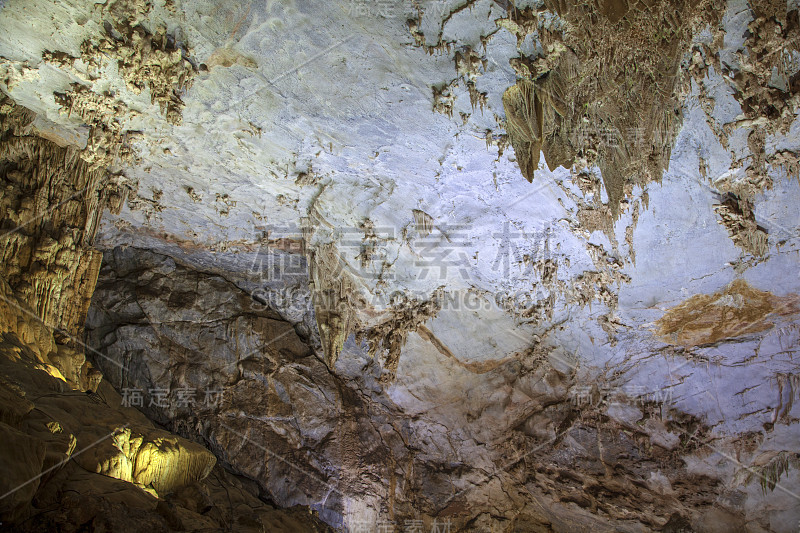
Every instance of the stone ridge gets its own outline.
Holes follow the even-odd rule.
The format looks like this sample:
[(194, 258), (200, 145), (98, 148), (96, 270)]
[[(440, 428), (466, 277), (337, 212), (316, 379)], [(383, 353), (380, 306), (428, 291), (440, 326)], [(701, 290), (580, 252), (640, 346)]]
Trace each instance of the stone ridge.
[(16, 531), (143, 531), (170, 531), (235, 529), (239, 531), (324, 531), (328, 528), (308, 514), (277, 510), (248, 491), (246, 485), (216, 465), (218, 459), (202, 445), (160, 429), (118, 395), (94, 364), (87, 361), (82, 340), (84, 324), (103, 255), (91, 246), (104, 209), (119, 210), (128, 190), (124, 180), (115, 180), (97, 160), (88, 163), (79, 149), (60, 146), (35, 134), (33, 114), (4, 97), (0, 101), (0, 181), (3, 190), (0, 250), (0, 389), (0, 528)]

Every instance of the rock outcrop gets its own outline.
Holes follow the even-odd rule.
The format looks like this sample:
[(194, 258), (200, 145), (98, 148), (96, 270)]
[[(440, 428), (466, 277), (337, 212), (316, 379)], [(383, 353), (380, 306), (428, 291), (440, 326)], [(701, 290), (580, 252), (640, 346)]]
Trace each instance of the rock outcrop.
[(0, 501), (18, 529), (221, 529), (316, 528), (323, 522), (344, 530), (796, 532), (800, 514), (798, 379), (800, 231), (799, 9), (796, 0), (516, 0), (313, 1), (111, 0), (103, 3), (41, 0), (5, 0), (0, 9), (0, 82), (4, 131), (0, 139), (0, 265), (6, 304), (0, 397), (8, 483), (40, 476)]
[[(760, 458), (792, 432), (787, 425), (767, 432), (720, 435), (708, 423), (675, 407), (671, 390), (652, 390), (627, 379), (578, 370), (568, 363), (570, 356), (547, 342), (503, 362), (465, 364), (426, 326), (407, 333), (402, 357), (389, 382), (367, 342), (346, 341), (334, 368), (329, 368), (314, 339), (302, 337), (273, 310), (262, 306), (233, 282), (148, 250), (120, 248), (107, 252), (87, 325), (88, 339), (105, 356), (96, 361), (117, 389), (142, 395), (143, 412), (178, 433), (207, 442), (220, 459), (256, 481), (277, 503), (309, 505), (331, 524), (351, 528), (446, 523), (455, 530), (607, 530), (624, 531), (689, 529), (703, 532), (743, 527), (784, 530), (771, 524), (776, 517), (759, 506), (774, 496), (776, 486), (796, 478), (791, 451), (772, 464)], [(692, 346), (763, 334), (797, 313), (796, 299), (776, 297), (737, 282), (722, 293), (692, 299), (664, 315), (660, 334)], [(734, 315), (726, 331), (714, 330), (727, 322), (712, 314)], [(783, 424), (792, 417), (792, 404), (781, 406)], [(736, 468), (728, 458), (734, 457), (744, 466)], [(206, 401), (210, 390), (218, 401)]]
[(134, 407), (129, 407), (106, 380), (94, 385), (94, 390), (73, 389), (54, 362), (63, 349), (56, 344), (51, 331), (22, 300), (18, 300), (8, 285), (0, 279), (0, 331), (4, 332), (0, 344), (0, 454), (3, 458), (3, 475), (0, 481), (0, 526), (10, 531), (142, 531), (145, 527), (158, 531), (214, 531), (233, 527), (240, 531), (321, 531), (327, 529), (304, 511), (283, 511), (258, 499), (250, 481), (238, 479), (216, 465), (216, 457), (203, 446), (156, 427)]
[(126, 188), (117, 188), (105, 168), (92, 170), (79, 149), (61, 146), (37, 134), (33, 114), (4, 97), (0, 101), (0, 154), (3, 173), (1, 263), (3, 275), (8, 282), (50, 327), (62, 330), (73, 337), (80, 336), (97, 276), (102, 255), (91, 247), (104, 209), (118, 210), (125, 201)]
[(105, 168), (92, 169), (79, 149), (61, 146), (40, 136), (33, 124), (36, 116), (3, 97), (0, 110), (0, 182), (2, 186), (2, 231), (0, 273), (0, 454), (3, 463), (0, 484), (0, 528), (16, 531), (144, 531), (218, 530), (233, 527), (242, 531), (310, 531), (326, 529), (308, 514), (280, 511), (251, 494), (243, 484), (216, 465), (216, 457), (204, 446), (160, 429), (137, 410), (126, 405), (97, 368), (88, 363), (81, 338), (86, 315), (98, 275), (102, 253), (90, 247), (105, 207), (118, 208), (125, 197)]

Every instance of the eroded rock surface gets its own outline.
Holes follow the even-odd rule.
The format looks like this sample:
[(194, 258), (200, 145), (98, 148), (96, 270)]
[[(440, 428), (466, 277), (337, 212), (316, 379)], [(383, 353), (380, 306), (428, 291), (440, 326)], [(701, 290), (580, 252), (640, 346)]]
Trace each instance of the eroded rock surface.
[[(70, 388), (102, 395), (111, 382), (121, 393), (108, 408), (131, 403), (186, 440), (207, 444), (220, 463), (253, 480), (242, 485), (281, 505), (308, 504), (329, 524), (349, 530), (449, 525), (463, 531), (796, 531), (800, 509), (797, 345), (800, 120), (797, 2), (780, 0), (543, 2), (494, 0), (363, 2), (116, 0), (104, 4), (9, 0), (0, 13), (0, 89), (37, 114), (3, 113), (14, 135), (4, 134), (5, 230), (62, 202), (53, 220), (3, 235), (8, 283), (57, 334), (13, 320), (8, 324), (30, 360)], [(182, 466), (159, 471), (165, 487), (185, 482), (189, 471), (206, 471), (209, 463), (173, 436), (134, 433), (120, 432), (120, 454), (105, 446), (86, 458), (90, 467), (140, 484), (157, 479), (135, 467), (143, 450)], [(224, 511), (205, 516), (208, 500), (195, 483), (141, 516), (174, 528), (235, 521)], [(9, 441), (25, 442), (18, 425), (34, 408), (7, 392)], [(89, 321), (90, 355), (75, 345), (100, 261), (99, 248), (105, 261)], [(42, 468), (49, 454), (34, 445), (18, 458), (26, 472)], [(111, 521), (118, 508), (90, 506), (91, 494), (76, 509), (98, 509)], [(86, 184), (90, 193), (82, 204), (67, 198)]]
[(11, 531), (142, 531), (142, 527), (158, 531), (215, 531), (233, 527), (241, 531), (311, 531), (327, 529), (305, 511), (282, 511), (256, 498), (253, 488), (216, 466), (216, 458), (206, 447), (158, 428), (134, 407), (127, 407), (107, 380), (95, 385), (95, 391), (74, 390), (53, 363), (58, 351), (52, 333), (4, 281), (0, 280), (2, 342), (0, 346), (0, 424), (3, 476), (0, 485), (0, 518), (4, 529)]
[(242, 483), (216, 465), (217, 459), (206, 447), (159, 428), (133, 407), (127, 407), (99, 370), (86, 360), (85, 346), (80, 338), (103, 254), (90, 246), (104, 208), (122, 202), (118, 185), (105, 168), (93, 169), (83, 157), (86, 152), (41, 137), (33, 125), (35, 116), (3, 97), (0, 110), (0, 182), (2, 186), (2, 236), (0, 262), (0, 454), (3, 463), (0, 484), (0, 529), (11, 531), (170, 531), (235, 529), (245, 531), (311, 531), (328, 529), (308, 513), (281, 511), (257, 498)]
[[(768, 430), (723, 434), (705, 421), (676, 407), (676, 400), (685, 393), (650, 389), (624, 377), (579, 370), (565, 361), (573, 355), (545, 342), (524, 354), (491, 364), (465, 364), (427, 326), (409, 334), (393, 381), (386, 381), (368, 346), (347, 342), (333, 371), (325, 366), (321, 350), (313, 351), (292, 327), (231, 282), (146, 250), (130, 248), (107, 252), (87, 326), (91, 343), (109, 358), (97, 362), (119, 390), (142, 391), (145, 414), (184, 435), (205, 440), (222, 460), (256, 480), (277, 503), (311, 505), (330, 523), (357, 527), (361, 523), (449, 520), (455, 529), (536, 528), (638, 531), (682, 526), (710, 532), (717, 525), (704, 524), (710, 512), (727, 527), (769, 528), (774, 516), (757, 502), (770, 500), (775, 491), (756, 488), (762, 470), (786, 485), (798, 475), (792, 467), (765, 466), (762, 455), (792, 435), (792, 405), (780, 407), (782, 420)], [(682, 313), (719, 323), (703, 306), (728, 305), (720, 311), (741, 309), (748, 297), (775, 304), (760, 315), (778, 321), (791, 314), (792, 304), (736, 283), (727, 292), (684, 304), (664, 316), (664, 328)], [(742, 329), (732, 322), (736, 337), (776, 330), (773, 322)], [(648, 371), (646, 362), (622, 363), (631, 375)], [(703, 328), (688, 318), (678, 340)], [(688, 386), (700, 366), (690, 363), (681, 371)], [(212, 407), (204, 400), (207, 390), (218, 391), (220, 402)], [(697, 340), (693, 345), (712, 343), (727, 336), (714, 330), (712, 339)], [(181, 393), (192, 391), (192, 404), (181, 404)], [(154, 396), (160, 391), (170, 391), (162, 402)], [(788, 399), (796, 394), (793, 390), (779, 393)], [(256, 326), (263, 321), (276, 322), (272, 327)], [(746, 466), (737, 468), (732, 456)]]

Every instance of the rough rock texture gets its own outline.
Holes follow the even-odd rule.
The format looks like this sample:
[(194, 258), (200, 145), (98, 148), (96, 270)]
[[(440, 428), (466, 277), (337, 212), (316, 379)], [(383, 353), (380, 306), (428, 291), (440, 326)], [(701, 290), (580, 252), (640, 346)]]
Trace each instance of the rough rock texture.
[(2, 462), (0, 485), (0, 528), (11, 531), (167, 531), (236, 529), (243, 531), (310, 531), (327, 529), (307, 513), (279, 511), (256, 497), (238, 481), (217, 466), (215, 457), (206, 447), (158, 428), (135, 408), (123, 406), (122, 399), (86, 358), (80, 338), (103, 254), (90, 247), (104, 208), (122, 201), (105, 168), (92, 170), (79, 149), (62, 147), (38, 134), (33, 124), (35, 117), (3, 97), (0, 110), (0, 177), (3, 211), (0, 274), (0, 455)]
[(696, 295), (679, 305), (667, 311), (658, 321), (660, 336), (672, 343), (687, 346), (696, 346), (709, 345), (730, 339), (759, 333), (773, 329), (775, 325), (774, 320), (784, 317), (792, 318), (800, 313), (800, 306), (796, 295), (777, 297), (771, 293), (757, 290), (751, 287), (746, 281), (740, 279), (733, 282), (722, 290), (711, 295)]
[[(558, 531), (595, 530), (633, 531), (691, 527), (698, 531), (731, 530), (746, 525), (753, 530), (789, 530), (795, 507), (771, 514), (763, 504), (774, 500), (775, 484), (791, 488), (796, 478), (794, 452), (766, 452), (787, 441), (796, 386), (781, 380), (780, 421), (768, 430), (723, 438), (706, 422), (674, 406), (673, 392), (648, 390), (612, 373), (601, 376), (568, 365), (569, 354), (545, 341), (525, 353), (493, 364), (464, 364), (427, 326), (409, 334), (394, 382), (387, 384), (367, 345), (348, 341), (332, 373), (293, 328), (234, 284), (212, 272), (200, 272), (160, 254), (129, 247), (107, 252), (87, 326), (89, 342), (106, 356), (97, 362), (117, 389), (144, 393), (144, 413), (183, 435), (206, 440), (221, 460), (260, 483), (277, 503), (311, 505), (329, 523), (355, 528), (390, 520), (397, 525), (420, 519), (430, 528), (434, 518), (466, 530), (552, 528)], [(728, 337), (748, 338), (775, 328), (775, 322), (797, 314), (796, 297), (780, 299), (740, 282), (719, 294), (694, 298), (665, 314), (660, 331), (668, 338), (680, 323), (677, 344), (705, 347)], [(710, 312), (718, 304), (722, 314), (749, 313), (723, 322)], [(208, 389), (219, 392), (219, 403), (210, 406), (203, 397)], [(796, 342), (796, 329), (778, 332), (786, 343)], [(688, 382), (699, 365), (683, 365)], [(193, 403), (180, 402), (184, 391), (193, 391)], [(170, 391), (163, 402), (154, 397), (155, 391)], [(630, 361), (615, 370), (637, 371)]]
[(95, 237), (103, 210), (107, 207), (119, 210), (125, 198), (114, 187), (105, 169), (92, 170), (78, 149), (61, 146), (36, 134), (33, 114), (2, 96), (0, 100), (0, 151), (3, 189), (1, 198), (2, 226), (0, 267), (6, 280), (51, 327), (63, 330), (69, 335), (76, 336), (80, 334), (96, 280), (102, 255), (90, 247)]
[[(130, 248), (106, 253), (104, 264), (105, 280), (99, 284), (88, 322), (88, 341), (106, 356), (97, 361), (118, 391), (142, 391), (144, 413), (187, 437), (202, 438), (222, 460), (267, 487), (271, 498), (281, 505), (301, 502), (326, 511), (329, 519), (343, 512), (346, 485), (354, 492), (386, 492), (381, 485), (388, 451), (359, 392), (348, 388), (345, 381), (334, 376), (297, 334), (295, 327), (223, 277), (193, 270), (159, 254)], [(359, 472), (341, 471), (346, 464), (374, 471), (374, 479), (362, 479)], [(168, 391), (166, 398), (154, 398), (155, 391)], [(209, 402), (208, 391), (214, 391), (214, 400)], [(378, 414), (388, 410), (377, 404)], [(181, 393), (191, 401), (181, 401)]]
[(95, 391), (83, 392), (71, 388), (52, 361), (58, 352), (51, 332), (22, 300), (18, 300), (8, 285), (0, 279), (0, 331), (4, 332), (0, 344), (0, 452), (4, 471), (0, 485), (0, 526), (10, 531), (141, 531), (145, 528), (157, 531), (216, 531), (233, 526), (238, 531), (320, 531), (326, 528), (303, 511), (280, 511), (254, 496), (251, 487), (216, 466), (216, 457), (203, 446), (159, 429), (136, 409), (123, 406), (123, 400), (105, 380)]
[[(9, 0), (0, 9), (0, 89), (36, 113), (38, 135), (79, 150), (91, 170), (106, 168), (133, 192), (118, 214), (103, 215), (95, 242), (108, 259), (89, 324), (91, 341), (117, 363), (92, 355), (117, 387), (146, 391), (145, 413), (183, 436), (207, 443), (222, 462), (245, 474), (279, 504), (310, 504), (330, 524), (353, 530), (418, 520), (430, 531), (436, 519), (465, 530), (797, 531), (799, 507), (797, 367), (800, 221), (797, 6), (794, 0), (536, 2), (496, 0), (372, 2), (118, 0), (104, 3)], [(66, 379), (76, 381), (80, 355), (64, 350), (54, 361)], [(208, 393), (221, 394), (221, 404), (206, 404)]]

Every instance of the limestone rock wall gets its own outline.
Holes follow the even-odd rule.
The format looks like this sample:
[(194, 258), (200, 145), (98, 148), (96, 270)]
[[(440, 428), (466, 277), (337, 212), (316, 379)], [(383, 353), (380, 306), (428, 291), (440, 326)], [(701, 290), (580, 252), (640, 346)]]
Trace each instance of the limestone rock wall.
[(74, 390), (51, 360), (58, 352), (52, 332), (36, 318), (33, 310), (0, 278), (0, 332), (0, 453), (3, 475), (0, 484), (0, 529), (7, 531), (143, 531), (191, 531), (235, 527), (237, 531), (322, 531), (327, 529), (305, 511), (282, 511), (258, 499), (247, 479), (241, 481), (216, 465), (216, 458), (206, 447), (158, 428), (135, 408), (127, 406), (107, 381), (100, 382), (93, 391)]
[[(87, 342), (104, 355), (94, 358), (112, 384), (129, 397), (140, 396), (142, 409), (148, 416), (186, 437), (204, 440), (222, 461), (260, 483), (271, 499), (282, 505), (304, 504), (320, 511), (330, 523), (340, 523), (349, 491), (384, 494), (385, 465), (391, 452), (371, 418), (386, 415), (387, 408), (366, 402), (346, 382), (334, 376), (289, 322), (228, 280), (213, 273), (194, 270), (163, 255), (131, 247), (106, 252), (100, 280), (87, 322)], [(390, 441), (400, 452), (403, 443), (393, 434)], [(375, 472), (368, 480), (360, 476), (364, 469)]]
[[(100, 181), (124, 187), (109, 206), (139, 185), (119, 213), (103, 215), (95, 241), (108, 255), (88, 328), (94, 355), (16, 318), (9, 326), (47, 372), (80, 391), (103, 391), (96, 364), (124, 394), (114, 402), (135, 405), (179, 434), (210, 446), (221, 463), (255, 480), (246, 484), (281, 504), (311, 504), (329, 524), (377, 529), (380, 522), (449, 520), (462, 530), (797, 531), (800, 492), (797, 358), (800, 230), (797, 10), (797, 1), (568, 0), (332, 1), (112, 0), (104, 3), (39, 0), (5, 0), (0, 18), (0, 90), (38, 113), (30, 126), (57, 145), (73, 144)], [(45, 265), (28, 289), (24, 267), (8, 256), (14, 287), (51, 326), (61, 305), (76, 336), (88, 291), (71, 281), (94, 276), (97, 254), (60, 238), (30, 246), (33, 267)], [(182, 457), (184, 445), (139, 441), (134, 433), (120, 441), (125, 453), (98, 447), (101, 471), (143, 482), (136, 450)], [(93, 207), (71, 203), (77, 242), (93, 234)], [(28, 201), (9, 177), (10, 213)], [(9, 400), (8, 420), (21, 420), (29, 404)], [(186, 494), (180, 501), (204, 509), (204, 497)], [(166, 469), (167, 485), (184, 478), (181, 469)], [(203, 460), (175, 460), (190, 470), (203, 470)], [(70, 264), (61, 286), (50, 270)], [(28, 460), (38, 469), (39, 450), (33, 445)], [(68, 290), (81, 292), (77, 300), (55, 297)], [(46, 187), (36, 191), (66, 201)]]
[(0, 99), (0, 163), (2, 184), (0, 248), (2, 252), (0, 267), (6, 280), (50, 327), (61, 330), (73, 337), (80, 336), (102, 257), (91, 245), (104, 209), (118, 210), (125, 198), (124, 192), (114, 186), (105, 169), (91, 169), (78, 148), (61, 146), (38, 135), (33, 125), (34, 115), (23, 108), (16, 106), (7, 96)]
[[(222, 461), (259, 483), (264, 493), (282, 505), (310, 505), (329, 524), (355, 530), (389, 525), (449, 523), (455, 531), (673, 531), (683, 529), (697, 531), (787, 531), (794, 512), (790, 500), (781, 502), (780, 488), (760, 488), (759, 479), (777, 479), (780, 486), (791, 487), (798, 474), (793, 466), (791, 413), (762, 434), (747, 431), (722, 437), (703, 419), (678, 409), (670, 391), (648, 391), (621, 375), (603, 375), (566, 364), (571, 355), (546, 340), (513, 360), (464, 363), (448, 348), (436, 320), (407, 333), (396, 377), (388, 381), (380, 358), (371, 356), (371, 344), (347, 339), (334, 366), (329, 367), (323, 350), (230, 280), (154, 252), (130, 247), (107, 251), (87, 324), (88, 341), (105, 355), (96, 362), (116, 388), (140, 396), (144, 413), (182, 435), (205, 441)], [(770, 331), (796, 312), (794, 299), (776, 297), (738, 282), (723, 293), (691, 299), (665, 315), (661, 329), (667, 338), (683, 323), (676, 341), (705, 343), (696, 337), (706, 331), (715, 339)], [(704, 317), (717, 327), (712, 311), (732, 315), (729, 331), (709, 330)], [(737, 297), (762, 310), (760, 317), (737, 315)], [(700, 379), (698, 368), (686, 366), (687, 380)], [(217, 402), (206, 402), (207, 391), (215, 391)], [(737, 457), (746, 467), (737, 468), (728, 458)], [(631, 363), (624, 372), (646, 371)]]
[(229, 528), (245, 531), (312, 531), (326, 529), (307, 513), (283, 512), (257, 498), (248, 487), (216, 465), (216, 457), (202, 445), (160, 429), (133, 407), (125, 407), (120, 396), (87, 360), (82, 337), (85, 319), (99, 271), (102, 253), (91, 247), (104, 208), (119, 209), (128, 189), (104, 167), (92, 168), (85, 151), (43, 138), (33, 125), (36, 117), (4, 96), (0, 102), (0, 203), (2, 210), (0, 245), (0, 459), (0, 529), (12, 531), (175, 531)]

